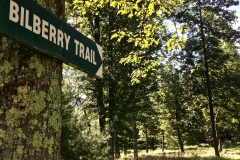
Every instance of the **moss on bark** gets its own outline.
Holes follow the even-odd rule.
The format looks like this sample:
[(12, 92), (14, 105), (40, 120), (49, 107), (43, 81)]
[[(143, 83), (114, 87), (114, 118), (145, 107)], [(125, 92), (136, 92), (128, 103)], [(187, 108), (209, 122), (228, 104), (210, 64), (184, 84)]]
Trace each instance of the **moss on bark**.
[[(15, 41), (4, 37), (0, 37), (0, 118), (0, 159), (6, 160), (25, 159), (55, 159), (60, 159), (60, 143), (61, 121), (61, 117), (60, 113), (62, 93), (61, 94), (62, 72), (62, 63), (57, 60)], [(59, 1), (53, 0), (39, 0), (39, 3), (59, 17), (64, 18), (64, 0)]]

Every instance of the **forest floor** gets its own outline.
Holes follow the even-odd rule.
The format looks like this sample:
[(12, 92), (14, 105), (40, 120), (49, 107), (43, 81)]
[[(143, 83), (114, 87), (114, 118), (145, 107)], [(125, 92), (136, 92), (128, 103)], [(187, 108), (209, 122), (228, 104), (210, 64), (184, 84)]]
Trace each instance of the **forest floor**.
[[(221, 158), (214, 157), (215, 153), (213, 147), (201, 146), (189, 146), (185, 148), (185, 153), (181, 153), (178, 149), (174, 149), (170, 150), (171, 149), (165, 149), (163, 153), (161, 149), (151, 150), (150, 149), (148, 153), (145, 152), (147, 151), (139, 151), (139, 160), (240, 160), (240, 146), (238, 147), (233, 147), (223, 148), (223, 150), (220, 154)], [(129, 151), (129, 154), (120, 156), (123, 157), (118, 160), (133, 160), (133, 151)]]

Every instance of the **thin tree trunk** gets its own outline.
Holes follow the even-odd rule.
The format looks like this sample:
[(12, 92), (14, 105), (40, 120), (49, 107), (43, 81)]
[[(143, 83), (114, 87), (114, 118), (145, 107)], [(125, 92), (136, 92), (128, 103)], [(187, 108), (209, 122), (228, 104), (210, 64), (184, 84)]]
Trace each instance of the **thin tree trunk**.
[(110, 137), (108, 141), (109, 150), (108, 151), (109, 156), (109, 160), (114, 160), (114, 132), (110, 132)]
[(102, 134), (105, 128), (106, 121), (104, 120), (106, 119), (104, 107), (103, 100), (103, 83), (101, 79), (97, 78), (96, 81), (96, 91), (97, 99), (98, 113), (99, 121), (100, 131)]
[[(61, 90), (62, 78), (62, 63), (56, 59), (48, 56), (24, 45), (4, 37), (0, 37), (0, 160), (15, 160), (19, 159), (34, 160), (32, 159), (40, 160), (47, 159), (56, 160), (60, 159), (60, 147), (61, 125), (61, 106), (62, 94)], [(64, 0), (46, 0), (41, 2), (43, 7), (53, 11), (55, 15), (63, 19), (65, 4)]]
[(182, 153), (184, 153), (184, 146), (182, 138), (182, 135), (180, 129), (178, 125), (178, 122), (180, 122), (179, 108), (180, 106), (178, 102), (177, 96), (175, 97), (176, 105), (176, 111), (175, 112), (176, 116), (175, 114), (176, 119), (177, 125), (176, 124), (177, 132), (178, 142)]
[(114, 81), (110, 78), (109, 79), (109, 99), (108, 97), (109, 101), (109, 124), (111, 132), (110, 135), (111, 135), (110, 139), (111, 139), (110, 147), (109, 145), (110, 150), (109, 155), (110, 153), (110, 158), (114, 159), (114, 153), (115, 151), (114, 146), (115, 148), (114, 142), (115, 136), (114, 136), (116, 131), (115, 127), (114, 114), (115, 116), (114, 110), (116, 109), (114, 109), (116, 105), (115, 98), (115, 85)]
[(201, 36), (202, 40), (202, 44), (204, 56), (205, 72), (206, 81), (208, 97), (209, 106), (211, 122), (212, 126), (212, 128), (214, 143), (215, 156), (217, 157), (221, 157), (220, 156), (218, 149), (218, 141), (216, 136), (215, 119), (214, 113), (213, 110), (213, 106), (212, 93), (210, 81), (209, 70), (208, 61), (208, 57), (206, 48), (205, 43), (205, 39), (203, 27), (202, 13), (201, 8), (201, 4), (200, 0), (198, 0), (199, 9), (200, 21)]
[(148, 129), (146, 127), (146, 153), (148, 153), (149, 148), (148, 144), (149, 146), (148, 139)]
[[(184, 147), (181, 133), (179, 126), (176, 126), (177, 130), (177, 135), (180, 148), (182, 153), (184, 152)], [(179, 118), (178, 111), (176, 108), (176, 122), (179, 122)]]
[(127, 155), (127, 147), (124, 143), (123, 145), (123, 149), (124, 155)]
[(164, 152), (164, 135), (165, 137), (164, 132), (163, 130), (162, 137), (162, 152)]
[(100, 128), (100, 132), (103, 133), (105, 129), (106, 120), (104, 119), (106, 119), (104, 107), (103, 98), (103, 84), (102, 79), (96, 78), (96, 96), (97, 100), (98, 114), (99, 124)]
[(114, 134), (114, 144), (115, 154), (115, 158), (120, 158), (120, 151), (119, 144), (118, 135), (116, 131)]
[[(95, 86), (96, 91), (97, 105), (98, 109), (99, 119), (100, 132), (102, 133), (104, 131), (106, 122), (105, 119), (106, 118), (105, 113), (103, 99), (103, 83), (102, 79), (98, 78), (96, 78), (96, 88)], [(95, 16), (94, 31), (94, 38), (95, 42), (99, 44), (100, 45), (101, 45), (100, 28), (100, 22), (99, 15), (97, 15)]]
[(217, 123), (216, 126), (216, 130), (217, 134), (216, 135), (218, 142), (218, 151), (221, 152), (222, 152), (222, 142), (220, 133)]
[(132, 123), (133, 137), (133, 142), (134, 156), (134, 160), (138, 160), (138, 155), (137, 140), (137, 134), (136, 121), (135, 116), (136, 115), (132, 114)]
[(184, 147), (181, 134), (179, 127), (177, 127), (177, 133), (179, 145), (182, 153), (184, 153)]
[[(114, 159), (114, 155), (118, 155), (119, 154), (118, 152), (119, 148), (114, 148), (116, 147), (114, 142), (116, 137), (113, 135), (117, 134), (117, 128), (116, 123), (114, 117), (116, 114), (116, 90), (117, 86), (116, 81), (113, 75), (116, 71), (114, 60), (115, 58), (113, 52), (114, 54), (114, 46), (111, 42), (111, 38), (109, 36), (109, 42), (110, 42), (107, 47), (107, 50), (112, 54), (108, 54), (109, 58), (108, 65), (109, 70), (107, 71), (109, 72), (106, 79), (107, 79), (108, 83), (109, 94), (108, 97), (109, 104), (108, 111), (110, 127), (110, 131), (111, 129), (113, 133), (112, 142), (113, 140), (113, 145), (109, 147), (111, 147), (113, 152), (112, 151), (112, 156)], [(113, 25), (114, 19), (114, 14), (111, 13), (114, 11), (110, 11), (109, 18), (109, 31), (115, 30), (114, 29), (114, 23)], [(110, 6), (110, 1), (109, 4)], [(117, 151), (117, 154), (116, 152)]]
[(155, 140), (152, 136), (151, 141), (151, 146), (152, 150), (155, 150)]

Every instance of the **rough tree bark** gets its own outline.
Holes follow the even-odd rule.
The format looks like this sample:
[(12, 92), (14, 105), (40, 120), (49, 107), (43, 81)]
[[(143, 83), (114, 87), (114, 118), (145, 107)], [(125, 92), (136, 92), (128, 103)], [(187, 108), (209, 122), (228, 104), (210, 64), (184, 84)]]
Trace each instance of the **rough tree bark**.
[[(5, 37), (0, 37), (0, 160), (27, 159), (56, 160), (60, 159), (60, 147), (61, 117), (60, 112), (61, 106), (61, 99), (62, 67), (62, 63), (59, 61), (24, 45), (20, 43)], [(37, 0), (37, 2), (60, 18), (64, 18), (65, 3), (64, 0)]]

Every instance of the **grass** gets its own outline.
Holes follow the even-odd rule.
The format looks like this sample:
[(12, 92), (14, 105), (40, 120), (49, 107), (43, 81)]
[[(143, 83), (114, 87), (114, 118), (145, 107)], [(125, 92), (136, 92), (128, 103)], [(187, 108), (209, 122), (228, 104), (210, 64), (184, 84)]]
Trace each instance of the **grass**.
[[(139, 151), (139, 160), (240, 160), (240, 147), (223, 148), (223, 151), (220, 153), (221, 157), (214, 157), (214, 149), (206, 146), (189, 146), (185, 148), (185, 153), (181, 153), (178, 149), (166, 150), (163, 153), (161, 149), (153, 150), (155, 151), (150, 150), (148, 154), (144, 151)], [(130, 153), (126, 155), (121, 155), (121, 158), (118, 160), (133, 160), (133, 151), (130, 151)]]

